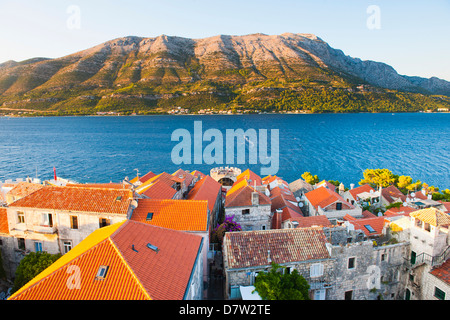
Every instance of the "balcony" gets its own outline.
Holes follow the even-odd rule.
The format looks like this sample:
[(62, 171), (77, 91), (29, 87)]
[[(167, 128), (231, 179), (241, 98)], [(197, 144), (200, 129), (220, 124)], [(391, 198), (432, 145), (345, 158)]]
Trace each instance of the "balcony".
[(35, 232), (36, 233), (49, 234), (53, 234), (57, 232), (57, 228), (55, 226), (41, 225), (34, 225), (33, 227), (32, 225), (31, 231)]

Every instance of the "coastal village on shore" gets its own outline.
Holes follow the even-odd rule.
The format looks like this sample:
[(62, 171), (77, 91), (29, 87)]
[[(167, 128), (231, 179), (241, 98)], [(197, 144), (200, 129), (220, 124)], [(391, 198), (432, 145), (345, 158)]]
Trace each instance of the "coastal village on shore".
[[(380, 187), (367, 184), (336, 185), (324, 180), (311, 185), (301, 178), (289, 183), (277, 176), (262, 177), (251, 171), (232, 167), (217, 167), (208, 173), (197, 171), (190, 172), (180, 169), (172, 173), (149, 173), (116, 183), (80, 183), (59, 177), (44, 181), (31, 178), (0, 181), (0, 249), (5, 278), (1, 282), (1, 298), (12, 300), (129, 300), (261, 300), (254, 286), (258, 273), (267, 272), (275, 262), (287, 273), (297, 270), (309, 284), (309, 298), (313, 300), (450, 300), (450, 202), (433, 200), (427, 188), (404, 194), (396, 186)], [(11, 290), (20, 261), (29, 254), (40, 252), (62, 255), (59, 259), (18, 290)], [(226, 232), (217, 238), (217, 230), (225, 219), (240, 226), (239, 230)]]

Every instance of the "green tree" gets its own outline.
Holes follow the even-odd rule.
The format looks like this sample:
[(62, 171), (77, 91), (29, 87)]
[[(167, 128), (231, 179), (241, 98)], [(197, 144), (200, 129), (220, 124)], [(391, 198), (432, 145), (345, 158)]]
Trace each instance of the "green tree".
[(296, 269), (290, 273), (285, 272), (286, 268), (272, 262), (271, 269), (268, 273), (260, 272), (255, 279), (255, 291), (265, 300), (310, 300), (309, 295), (309, 285), (302, 275), (300, 275)]
[(376, 188), (381, 185), (383, 187), (387, 187), (394, 183), (395, 181), (395, 177), (393, 173), (389, 170), (387, 169), (366, 169), (363, 173), (364, 178), (359, 182), (360, 185), (369, 184), (373, 187)]
[(16, 270), (14, 284), (12, 290), (13, 293), (18, 290), (27, 283), (48, 267), (62, 256), (59, 254), (50, 254), (46, 252), (32, 252), (27, 255), (21, 260), (19, 265)]
[(313, 185), (319, 182), (319, 179), (317, 175), (313, 175), (309, 172), (304, 172), (301, 176), (306, 182), (312, 185)]

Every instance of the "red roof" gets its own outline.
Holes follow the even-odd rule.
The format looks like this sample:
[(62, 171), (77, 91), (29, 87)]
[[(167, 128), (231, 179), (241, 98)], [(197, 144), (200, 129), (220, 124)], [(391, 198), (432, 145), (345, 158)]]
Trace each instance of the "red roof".
[(295, 221), (299, 223), (298, 224), (297, 228), (310, 227), (315, 226), (326, 227), (330, 227), (333, 225), (332, 224), (325, 215), (317, 215), (319, 216), (314, 216), (302, 217), (294, 219), (290, 219), (291, 221)]
[(443, 281), (450, 285), (450, 259), (447, 259), (442, 265), (431, 270), (430, 273), (438, 278)]
[(151, 199), (172, 199), (176, 193), (177, 191), (168, 185), (163, 181), (162, 180), (158, 180), (153, 184), (145, 191), (141, 194), (150, 198)]
[(190, 173), (181, 169), (179, 169), (171, 175), (173, 175), (173, 176), (172, 180), (178, 182), (185, 182), (185, 186), (189, 186), (194, 178), (194, 176)]
[(326, 245), (327, 241), (322, 228), (314, 227), (309, 228), (281, 229), (259, 231), (249, 231), (229, 232), (225, 233), (223, 244), (224, 252), (224, 263), (229, 269), (240, 268), (245, 268), (270, 265), (271, 263), (268, 261), (270, 249), (270, 260), (276, 263), (280, 263), (295, 262), (331, 258)]
[(306, 193), (305, 195), (308, 200), (317, 210), (319, 206), (323, 209), (336, 202), (339, 201), (346, 205), (350, 208), (354, 208), (354, 206), (349, 203), (342, 198), (339, 194), (325, 187), (320, 187)]
[(369, 184), (365, 184), (358, 187), (354, 188), (350, 190), (349, 191), (349, 192), (356, 201), (358, 199), (357, 195), (362, 193), (365, 192), (375, 191)]
[(417, 210), (416, 209), (406, 206), (401, 206), (398, 208), (391, 208), (387, 210), (384, 214), (386, 216), (396, 216), (400, 215), (409, 216), (409, 212), (410, 213)]
[(254, 189), (254, 188), (247, 185), (237, 190), (230, 194), (230, 190), (227, 194), (225, 202), (225, 207), (243, 207), (252, 206), (252, 193), (257, 192), (259, 196), (259, 205), (271, 205), (271, 199), (261, 192)]
[[(208, 231), (208, 202), (205, 200), (191, 200), (159, 199), (139, 199), (137, 208), (134, 210), (130, 219), (136, 221), (171, 229), (185, 231)], [(148, 213), (152, 214), (151, 219), (148, 219)]]
[(132, 192), (127, 189), (112, 189), (106, 188), (78, 187), (72, 186), (73, 187), (46, 186), (10, 204), (10, 207), (35, 208), (70, 211), (93, 212), (102, 213), (127, 214), (129, 209), (132, 198)]
[[(202, 237), (192, 234), (153, 226), (133, 221), (127, 220), (123, 222), (96, 230), (79, 244), (10, 297), (10, 299), (31, 300), (139, 300), (144, 299), (167, 300), (178, 300), (183, 299), (189, 286), (191, 275), (200, 251), (202, 241)], [(97, 280), (97, 272), (102, 265), (108, 267), (106, 275), (102, 280)], [(149, 248), (147, 244), (157, 247), (157, 252)], [(70, 282), (79, 274), (78, 286), (76, 281)]]
[(255, 183), (256, 181), (256, 185), (259, 186), (262, 184), (262, 180), (261, 177), (249, 169), (247, 169), (239, 175), (238, 176), (235, 183), (238, 183), (243, 180), (247, 180), (249, 184), (253, 186)]
[(406, 201), (406, 196), (397, 188), (393, 185), (390, 186), (385, 188), (382, 188), (382, 197), (383, 197), (390, 203), (398, 202), (399, 201), (395, 199), (400, 199), (401, 203), (402, 202)]
[(212, 212), (214, 208), (217, 198), (222, 196), (221, 193), (222, 185), (209, 176), (205, 176), (205, 177), (198, 181), (190, 191), (186, 199), (189, 200), (207, 200), (209, 209)]
[(354, 226), (356, 230), (361, 230), (368, 236), (378, 236), (382, 235), (384, 226), (385, 225), (385, 221), (384, 217), (365, 218), (357, 219), (348, 215), (344, 216), (344, 220), (346, 220)]

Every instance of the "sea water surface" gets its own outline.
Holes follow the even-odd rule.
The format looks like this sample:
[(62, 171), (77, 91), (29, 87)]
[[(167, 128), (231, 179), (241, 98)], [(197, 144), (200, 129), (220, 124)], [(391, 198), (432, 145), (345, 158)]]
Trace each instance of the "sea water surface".
[[(48, 179), (53, 177), (53, 166), (58, 176), (80, 182), (119, 182), (125, 177), (134, 178), (138, 169), (140, 176), (150, 171), (157, 173), (165, 172), (172, 173), (181, 167), (186, 170), (199, 170), (207, 174), (212, 167), (224, 165), (236, 166), (244, 170), (249, 168), (259, 175), (262, 165), (238, 164), (229, 163), (208, 165), (204, 163), (198, 164), (174, 164), (171, 157), (172, 150), (179, 142), (171, 140), (172, 132), (177, 129), (186, 129), (193, 133), (195, 121), (201, 121), (203, 130), (218, 129), (225, 134), (225, 129), (267, 129), (270, 137), (270, 129), (279, 129), (279, 168), (277, 175), (289, 182), (297, 180), (305, 170), (318, 175), (320, 179), (339, 180), (347, 186), (351, 183), (357, 184), (363, 177), (363, 171), (368, 168), (387, 168), (399, 175), (409, 175), (414, 179), (442, 188), (450, 188), (450, 113), (382, 113), (378, 114), (363, 113), (359, 114), (265, 114), (256, 115), (116, 116), (10, 118), (0, 117), (0, 180), (33, 177)], [(210, 142), (202, 142), (204, 147)]]

